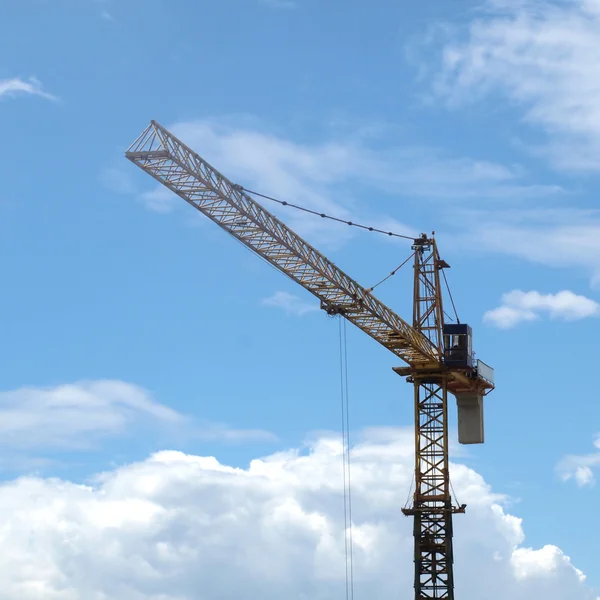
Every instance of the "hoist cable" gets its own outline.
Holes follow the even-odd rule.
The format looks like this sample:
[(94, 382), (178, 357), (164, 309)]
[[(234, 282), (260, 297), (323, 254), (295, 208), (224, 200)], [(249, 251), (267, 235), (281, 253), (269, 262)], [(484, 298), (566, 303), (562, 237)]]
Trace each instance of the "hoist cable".
[(413, 488), (413, 484), (417, 483), (416, 482), (415, 473), (413, 469), (413, 471), (411, 481), (408, 493), (406, 502), (404, 506), (404, 508), (408, 508), (411, 499)]
[(350, 573), (351, 595), (351, 600), (353, 600), (354, 596), (353, 550), (353, 531), (352, 508), (352, 495), (351, 472), (351, 454), (350, 431), (349, 408), (348, 362), (347, 345), (347, 323), (345, 318), (343, 322), (344, 344), (344, 361), (346, 397), (346, 423), (347, 453), (348, 485), (349, 526), (350, 550)]
[(344, 505), (344, 534), (345, 556), (345, 574), (346, 600), (353, 600), (354, 593), (353, 578), (353, 550), (352, 527), (352, 506), (351, 485), (349, 419), (348, 392), (347, 349), (346, 320), (339, 316), (339, 346), (340, 368), (341, 419), (342, 431), (342, 450)]
[(342, 223), (362, 229), (386, 235), (392, 237), (396, 237), (409, 240), (414, 241), (414, 236), (409, 236), (379, 229), (374, 227), (361, 224), (328, 215), (324, 213), (316, 211), (266, 195), (250, 190), (238, 184), (237, 188), (242, 191), (277, 203), (283, 206), (288, 206), (295, 209), (318, 216), (322, 218)]
[(342, 317), (338, 317), (339, 331), (339, 348), (340, 370), (340, 386), (341, 408), (342, 444), (343, 480), (344, 519), (344, 534), (345, 556), (345, 574), (346, 600), (349, 600), (349, 588), (350, 584), (349, 577), (349, 555), (347, 530), (348, 526), (347, 487), (346, 448), (346, 431), (345, 408), (344, 377), (343, 364), (344, 366), (343, 355)]

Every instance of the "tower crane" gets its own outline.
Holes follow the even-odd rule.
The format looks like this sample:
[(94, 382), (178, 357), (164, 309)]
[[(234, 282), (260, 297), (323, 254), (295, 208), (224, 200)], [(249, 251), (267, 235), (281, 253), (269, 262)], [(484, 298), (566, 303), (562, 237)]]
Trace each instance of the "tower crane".
[(327, 313), (345, 318), (397, 356), (406, 364), (392, 369), (413, 385), (415, 420), (415, 489), (410, 507), (401, 510), (414, 519), (414, 600), (444, 599), (454, 600), (452, 520), (454, 514), (465, 512), (465, 504), (457, 506), (453, 503), (449, 476), (448, 393), (454, 395), (457, 401), (459, 442), (465, 444), (484, 443), (483, 399), (494, 387), (493, 369), (481, 361), (473, 359), (471, 327), (462, 323), (445, 323), (442, 299), (441, 273), (450, 266), (440, 257), (435, 237), (424, 234), (413, 240), (414, 260), (413, 316), (412, 326), (375, 297), (371, 290), (363, 287), (251, 197), (245, 189), (229, 180), (157, 122), (153, 120), (126, 152), (126, 157), (265, 260), (313, 294)]

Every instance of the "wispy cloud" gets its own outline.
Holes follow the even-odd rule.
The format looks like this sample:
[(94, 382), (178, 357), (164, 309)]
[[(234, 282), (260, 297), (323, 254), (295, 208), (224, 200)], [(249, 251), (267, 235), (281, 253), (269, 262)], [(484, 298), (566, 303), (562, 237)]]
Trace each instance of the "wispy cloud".
[(179, 424), (185, 420), (183, 416), (171, 409), (154, 401), (143, 389), (125, 382), (112, 380), (101, 380), (62, 385), (50, 388), (24, 388), (0, 393), (0, 444), (24, 448), (39, 447), (56, 448), (89, 447), (101, 438), (123, 434), (132, 423), (141, 419), (148, 419), (154, 423)]
[(518, 208), (467, 210), (457, 207), (453, 212), (446, 215), (448, 227), (456, 232), (454, 242), (466, 250), (475, 246), (483, 252), (503, 254), (520, 258), (533, 264), (544, 265), (549, 267), (568, 268), (577, 273), (590, 277), (592, 286), (597, 287), (600, 283), (600, 211), (573, 206), (558, 208)]
[(563, 481), (568, 481), (573, 479), (579, 487), (592, 486), (595, 482), (595, 476), (594, 471), (600, 467), (600, 435), (598, 435), (594, 441), (594, 445), (597, 451), (586, 455), (567, 455), (557, 464), (557, 472)]
[(28, 79), (14, 78), (10, 79), (0, 80), (0, 98), (5, 97), (13, 97), (21, 95), (32, 95), (44, 98), (48, 100), (57, 100), (57, 97), (43, 90), (41, 82), (33, 76)]
[(112, 167), (110, 168), (106, 168), (100, 175), (101, 182), (109, 189), (120, 194), (136, 194), (137, 190), (132, 179), (130, 171), (120, 168)]
[(261, 429), (251, 429), (235, 428), (225, 424), (213, 423), (207, 423), (198, 427), (194, 432), (193, 437), (206, 441), (217, 442), (223, 442), (227, 444), (236, 444), (250, 442), (274, 442), (278, 441), (278, 436), (272, 432)]
[(153, 212), (162, 213), (167, 213), (172, 211), (182, 200), (166, 187), (161, 186), (142, 192), (139, 196), (139, 198), (146, 207)]
[(118, 380), (99, 380), (68, 384), (45, 388), (24, 388), (0, 393), (0, 446), (21, 454), (16, 456), (11, 462), (26, 460), (26, 455), (33, 450), (90, 450), (96, 448), (102, 440), (131, 435), (136, 431), (149, 431), (148, 426), (157, 428), (166, 433), (176, 431), (178, 439), (189, 441), (199, 439), (230, 444), (257, 441), (272, 441), (277, 439), (275, 434), (259, 429), (237, 428), (227, 424), (210, 422), (190, 417), (155, 401), (147, 391), (138, 386)]
[[(411, 235), (420, 234), (420, 228), (401, 223), (391, 217), (381, 203), (379, 213), (357, 198), (361, 190), (376, 190), (383, 196), (419, 198), (425, 202), (442, 203), (453, 200), (453, 211), (457, 203), (484, 202), (492, 204), (514, 199), (546, 197), (564, 193), (561, 187), (553, 184), (543, 185), (531, 181), (526, 171), (517, 165), (507, 166), (483, 160), (452, 156), (433, 148), (390, 146), (378, 146), (371, 137), (338, 138), (307, 144), (297, 143), (271, 132), (255, 119), (230, 117), (181, 123), (168, 127), (181, 139), (232, 180), (249, 188), (342, 219), (376, 226), (380, 223), (394, 222), (396, 232)], [(264, 201), (272, 211), (278, 214), (299, 233), (315, 243), (330, 246), (339, 246), (355, 235), (351, 229)], [(141, 199), (151, 210), (166, 212), (184, 204), (156, 188), (141, 195)]]
[(309, 303), (301, 299), (297, 296), (283, 291), (279, 291), (270, 297), (263, 300), (262, 305), (274, 307), (284, 310), (287, 315), (302, 316), (311, 312), (319, 311), (319, 307), (316, 301)]
[(99, 10), (99, 14), (102, 19), (108, 21), (115, 21), (114, 17), (109, 11), (106, 7), (110, 4), (110, 0), (94, 0), (94, 4), (98, 5)]
[[(456, 236), (489, 251), (517, 255), (531, 261), (558, 266), (575, 266), (595, 274), (600, 254), (600, 236), (593, 233), (596, 221), (600, 232), (600, 215), (549, 208), (548, 200), (573, 199), (559, 184), (536, 182), (521, 165), (505, 165), (488, 160), (453, 156), (439, 149), (399, 145), (383, 137), (383, 130), (379, 126), (352, 136), (347, 125), (324, 141), (301, 144), (269, 131), (269, 127), (255, 118), (236, 116), (179, 123), (168, 127), (181, 139), (233, 181), (246, 187), (329, 215), (411, 236), (420, 234), (421, 224), (416, 226), (394, 219), (390, 214), (397, 213), (398, 198), (418, 199), (435, 210), (436, 221)], [(304, 237), (327, 251), (340, 247), (356, 234), (353, 229), (258, 199)], [(169, 212), (185, 205), (180, 199), (159, 185), (135, 194), (148, 209), (158, 212)], [(367, 202), (376, 190), (381, 199), (377, 204)], [(527, 198), (530, 209), (522, 209), (519, 203)], [(112, 175), (113, 186), (120, 181)]]
[(110, 167), (103, 170), (100, 175), (100, 180), (105, 187), (118, 194), (131, 195), (136, 196), (137, 200), (149, 210), (159, 213), (167, 213), (172, 211), (180, 204), (181, 200), (167, 188), (163, 186), (158, 186), (148, 190), (141, 191), (136, 185), (134, 174), (130, 169), (121, 167)]
[(345, 183), (363, 183), (381, 190), (434, 200), (454, 198), (484, 200), (495, 198), (545, 196), (563, 192), (559, 185), (530, 182), (526, 171), (518, 165), (505, 165), (481, 159), (453, 156), (437, 148), (409, 145), (377, 145), (377, 139), (345, 135), (310, 144), (301, 144), (269, 132), (256, 122), (252, 126), (243, 122), (236, 124), (234, 119), (214, 119), (175, 124), (171, 129), (201, 153), (207, 155), (216, 167), (233, 171), (234, 176), (251, 180), (274, 192), (293, 196), (323, 207), (340, 208), (338, 199), (332, 200), (332, 187)]
[(600, 9), (595, 0), (580, 2), (550, 2), (539, 0), (508, 2), (488, 2), (478, 18), (471, 22), (465, 37), (458, 38), (456, 30), (451, 30), (452, 37), (443, 48), (441, 73), (436, 80), (436, 90), (456, 105), (463, 106), (493, 92), (501, 94), (523, 109), (525, 122), (542, 129), (548, 136), (548, 143), (535, 150), (550, 158), (557, 166), (569, 169), (600, 169), (600, 106), (596, 100), (600, 92), (600, 47), (597, 42), (600, 32)]

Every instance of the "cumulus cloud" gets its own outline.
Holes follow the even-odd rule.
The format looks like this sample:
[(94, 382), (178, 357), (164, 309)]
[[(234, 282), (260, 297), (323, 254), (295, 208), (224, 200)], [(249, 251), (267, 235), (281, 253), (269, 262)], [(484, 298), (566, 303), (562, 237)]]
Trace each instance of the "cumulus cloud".
[(503, 295), (501, 306), (485, 313), (484, 320), (501, 328), (510, 328), (522, 322), (536, 320), (543, 314), (547, 314), (552, 318), (558, 318), (572, 321), (598, 315), (600, 311), (600, 304), (584, 296), (577, 295), (570, 291), (564, 290), (554, 294), (542, 294), (536, 291), (524, 292), (520, 290), (514, 290)]
[(600, 13), (597, 0), (587, 0), (580, 2), (553, 2), (538, 0), (511, 2), (496, 0), (485, 5), (486, 9), (471, 23), (464, 39), (451, 41), (444, 47), (442, 72), (437, 80), (437, 90), (456, 104), (463, 105), (492, 92), (498, 92), (523, 109), (526, 122), (541, 129), (548, 134), (548, 144), (541, 150), (558, 166), (570, 169), (600, 169), (600, 108), (596, 100), (600, 92), (600, 48), (596, 42), (600, 33)]
[[(516, 548), (511, 557), (511, 563), (513, 567), (513, 571), (517, 580), (525, 581), (528, 579), (534, 579), (539, 577), (541, 573), (550, 573), (554, 571), (559, 570), (566, 565), (571, 566), (570, 561), (560, 549), (555, 546), (547, 545), (538, 550), (533, 550), (530, 548)], [(574, 574), (580, 581), (585, 582), (585, 575), (579, 570), (574, 568)]]
[(301, 299), (297, 296), (283, 291), (279, 291), (262, 301), (263, 305), (279, 308), (289, 315), (302, 316), (308, 313), (319, 310), (319, 306), (316, 300), (313, 302), (307, 302)]
[(34, 77), (30, 77), (29, 79), (14, 78), (10, 79), (0, 80), (0, 98), (5, 97), (12, 97), (20, 95), (35, 95), (50, 100), (56, 100), (57, 98), (53, 95), (46, 92), (42, 89), (42, 85), (40, 81)]
[(595, 478), (594, 471), (600, 467), (600, 436), (599, 434), (593, 443), (597, 451), (586, 455), (567, 455), (558, 463), (557, 468), (558, 474), (564, 482), (573, 479), (579, 487), (591, 486), (595, 484)]
[[(3, 582), (3, 597), (9, 600), (189, 600), (200, 596), (206, 600), (244, 596), (269, 600), (278, 598), (326, 600), (344, 594), (343, 490), (340, 441), (322, 436), (309, 449), (280, 452), (251, 462), (247, 470), (221, 464), (217, 459), (164, 450), (146, 460), (98, 475), (90, 486), (53, 479), (23, 478), (0, 485), (0, 531), (6, 552), (0, 554), (0, 576)], [(559, 548), (549, 545), (536, 550), (525, 545), (521, 520), (505, 512), (502, 497), (495, 494), (481, 476), (464, 466), (454, 465), (452, 475), (458, 496), (469, 504), (466, 515), (456, 518), (456, 583), (462, 599), (478, 600), (485, 584), (487, 600), (525, 600), (538, 595), (550, 600), (591, 600), (595, 598), (581, 574)], [(366, 437), (352, 449), (355, 590), (357, 597), (396, 598), (412, 594), (412, 521), (399, 513), (412, 478), (412, 430), (402, 430), (393, 442)]]

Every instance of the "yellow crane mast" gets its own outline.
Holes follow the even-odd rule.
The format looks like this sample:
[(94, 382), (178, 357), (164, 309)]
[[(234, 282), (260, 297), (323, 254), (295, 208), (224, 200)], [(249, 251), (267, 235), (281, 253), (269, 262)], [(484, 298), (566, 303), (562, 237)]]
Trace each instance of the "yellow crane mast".
[(415, 490), (411, 507), (403, 509), (403, 514), (414, 516), (414, 580), (415, 600), (441, 599), (454, 600), (452, 529), (452, 514), (465, 511), (465, 505), (453, 506), (449, 477), (447, 398), (449, 392), (457, 398), (459, 443), (483, 443), (483, 399), (494, 387), (492, 368), (473, 358), (471, 328), (463, 323), (444, 323), (440, 273), (450, 266), (440, 258), (435, 239), (424, 234), (413, 241), (414, 259), (414, 288), (413, 325), (409, 324), (364, 288), (247, 194), (242, 187), (230, 181), (158, 123), (153, 121), (125, 153), (128, 159), (194, 207), (254, 252), (316, 296), (327, 313), (342, 316), (399, 357), (408, 366), (394, 367), (395, 371), (413, 384), (415, 417)]

